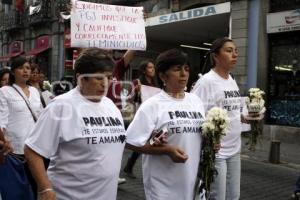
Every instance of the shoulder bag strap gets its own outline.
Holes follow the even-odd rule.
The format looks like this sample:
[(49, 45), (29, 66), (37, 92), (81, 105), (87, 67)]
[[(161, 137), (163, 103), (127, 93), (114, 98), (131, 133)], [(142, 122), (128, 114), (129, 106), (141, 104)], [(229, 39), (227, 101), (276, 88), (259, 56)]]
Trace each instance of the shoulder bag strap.
[(28, 108), (31, 113), (35, 123), (37, 120), (37, 118), (31, 108), (28, 103), (24, 97), (17, 89), (18, 88), (16, 88), (13, 86), (12, 86), (23, 99), (25, 102)]
[(40, 97), (41, 102), (44, 109), (46, 106), (46, 105), (43, 95), (42, 97), (42, 92), (39, 91)]

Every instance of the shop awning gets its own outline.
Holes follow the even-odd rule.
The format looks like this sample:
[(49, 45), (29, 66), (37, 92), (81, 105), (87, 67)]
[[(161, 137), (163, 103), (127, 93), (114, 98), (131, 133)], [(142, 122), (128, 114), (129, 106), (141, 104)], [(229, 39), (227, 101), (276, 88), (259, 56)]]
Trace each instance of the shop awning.
[(45, 36), (41, 36), (37, 38), (35, 44), (35, 48), (30, 50), (26, 53), (26, 57), (29, 58), (33, 56), (35, 56), (49, 49), (50, 47), (49, 36), (47, 35), (43, 35)]
[(24, 52), (15, 52), (17, 53), (12, 53), (4, 56), (0, 56), (0, 62), (9, 62), (10, 58), (17, 56), (22, 54)]
[(28, 56), (31, 57), (29, 56), (34, 56), (43, 52), (49, 49), (51, 47), (45, 47), (41, 48), (33, 49), (29, 50), (26, 54), (26, 58)]
[(11, 57), (5, 56), (1, 56), (0, 58), (0, 62), (8, 62), (10, 58)]

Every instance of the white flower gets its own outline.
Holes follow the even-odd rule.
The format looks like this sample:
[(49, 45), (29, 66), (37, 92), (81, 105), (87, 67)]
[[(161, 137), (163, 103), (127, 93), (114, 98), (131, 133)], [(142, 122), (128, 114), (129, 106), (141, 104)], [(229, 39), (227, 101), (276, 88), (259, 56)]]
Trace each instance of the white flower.
[(249, 97), (246, 98), (245, 102), (247, 106), (249, 112), (260, 112), (264, 107), (265, 102), (263, 98), (263, 95), (266, 93), (258, 88), (250, 88), (249, 91)]
[(262, 108), (263, 108), (265, 104), (265, 101), (262, 99), (261, 98), (260, 105)]
[[(226, 135), (227, 131), (229, 124), (229, 118), (227, 114), (227, 111), (218, 107), (215, 107), (208, 111), (206, 118), (206, 121), (202, 124), (203, 134), (207, 135), (208, 134)], [(219, 138), (221, 137), (217, 136), (215, 136)]]
[(249, 91), (251, 93), (255, 93), (261, 90), (258, 88), (250, 88)]
[(250, 103), (250, 98), (248, 97), (245, 98), (245, 103), (248, 104)]
[(52, 86), (49, 81), (43, 81), (43, 89), (46, 90), (50, 91), (52, 87)]

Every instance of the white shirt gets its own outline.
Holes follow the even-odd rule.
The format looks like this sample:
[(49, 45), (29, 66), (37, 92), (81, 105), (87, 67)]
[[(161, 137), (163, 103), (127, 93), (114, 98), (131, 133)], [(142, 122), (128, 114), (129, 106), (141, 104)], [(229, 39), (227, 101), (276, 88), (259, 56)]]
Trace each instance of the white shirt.
[(25, 143), (32, 149), (41, 155), (50, 159), (50, 165), (47, 172), (59, 200), (89, 200), (111, 200), (116, 199), (117, 191), (117, 184), (125, 142), (125, 131), (121, 114), (117, 107), (113, 103), (110, 99), (103, 97), (100, 102), (91, 102), (81, 95), (78, 87), (66, 93), (55, 98), (45, 109), (42, 113), (33, 131), (27, 139)]
[(153, 130), (157, 130), (166, 125), (168, 132), (168, 144), (176, 146), (184, 150), (188, 156), (188, 160), (184, 163), (174, 163), (168, 155), (143, 155), (143, 178), (146, 197), (147, 200), (163, 200), (170, 199), (191, 200), (193, 195), (193, 191), (197, 174), (198, 166), (200, 158), (201, 144), (201, 138), (200, 127), (203, 121), (204, 109), (200, 99), (196, 95), (187, 93), (183, 99), (174, 99), (163, 91), (150, 98), (141, 105), (134, 118), (127, 130), (127, 143), (136, 146), (144, 146), (152, 134)]
[(199, 79), (195, 85), (192, 93), (194, 93), (201, 98), (204, 104), (205, 110), (207, 112), (213, 107), (219, 107), (227, 110), (228, 115), (230, 119), (230, 123), (228, 133), (221, 140), (221, 148), (218, 153), (217, 157), (225, 159), (239, 152), (241, 145), (241, 99), (238, 86), (231, 76), (227, 79), (225, 79), (218, 75), (214, 70), (210, 70), (210, 71)]
[[(9, 86), (5, 86), (0, 89), (0, 127), (6, 129), (6, 134), (12, 145), (15, 154), (24, 154), (24, 142), (26, 138), (30, 132), (33, 128), (35, 122), (34, 121), (33, 117), (24, 100), (20, 95), (13, 87)], [(13, 85), (23, 96), (26, 99), (36, 116), (38, 116), (42, 109), (42, 105), (40, 100), (40, 96), (38, 91), (36, 88), (29, 86), (29, 91), (30, 95), (29, 98), (27, 97), (19, 86), (15, 84)]]
[(46, 105), (48, 105), (53, 98), (55, 97), (52, 93), (47, 90), (46, 90), (42, 92), (41, 93), (41, 94), (44, 100)]

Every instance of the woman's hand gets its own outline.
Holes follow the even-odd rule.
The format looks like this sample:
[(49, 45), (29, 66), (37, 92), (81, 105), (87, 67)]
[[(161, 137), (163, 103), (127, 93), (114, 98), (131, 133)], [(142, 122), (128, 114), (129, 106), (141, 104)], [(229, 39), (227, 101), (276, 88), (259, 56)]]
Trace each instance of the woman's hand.
[(8, 154), (9, 153), (13, 152), (13, 150), (12, 146), (10, 142), (7, 138), (5, 138), (4, 134), (6, 130), (4, 128), (0, 128), (0, 154), (3, 154), (4, 156)]
[(9, 153), (13, 152), (13, 149), (10, 142), (6, 140), (7, 141), (1, 141), (0, 139), (0, 153), (4, 155), (5, 156)]
[(244, 115), (241, 115), (241, 122), (244, 123), (249, 124), (251, 122), (245, 118)]
[(157, 131), (153, 131), (152, 134), (152, 138), (151, 136), (149, 143), (151, 144), (149, 145), (156, 146), (161, 146), (167, 143), (167, 132), (163, 132), (163, 130), (162, 130), (158, 132)]
[(216, 153), (218, 153), (221, 147), (221, 144), (215, 144), (213, 148)]
[(158, 137), (154, 137), (153, 139), (154, 141), (153, 146), (161, 146), (165, 144), (167, 144), (167, 137), (166, 133), (163, 133), (162, 135)]
[(168, 155), (169, 155), (173, 162), (178, 163), (185, 163), (188, 158), (188, 154), (187, 156), (184, 151), (181, 149), (177, 147), (171, 146), (169, 146), (169, 151)]

